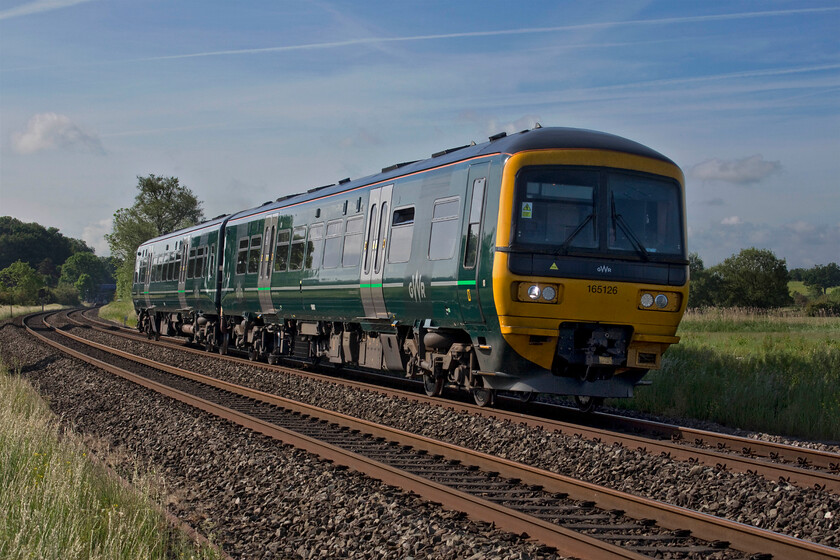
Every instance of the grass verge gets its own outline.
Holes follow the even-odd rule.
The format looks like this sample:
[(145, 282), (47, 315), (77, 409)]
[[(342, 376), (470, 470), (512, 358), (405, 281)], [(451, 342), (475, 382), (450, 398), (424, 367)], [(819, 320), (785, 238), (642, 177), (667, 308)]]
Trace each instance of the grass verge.
[[(7, 304), (3, 306), (0, 306), (0, 320), (2, 320), (32, 313), (38, 312), (42, 309), (40, 305), (34, 306), (21, 306), (15, 305), (10, 308)], [(58, 310), (63, 308), (64, 306), (57, 304), (50, 304), (45, 306), (44, 305), (44, 310)]]
[(214, 550), (204, 547), (198, 548), (182, 534), (170, 528), (163, 516), (152, 506), (152, 488), (140, 481), (140, 490), (127, 489), (90, 460), (84, 447), (72, 434), (61, 434), (57, 420), (44, 402), (27, 382), (0, 364), (0, 430), (0, 524), (0, 558), (11, 560), (36, 558), (43, 559), (167, 559), (174, 558), (211, 560), (219, 557)]
[(99, 309), (99, 316), (104, 319), (110, 320), (130, 327), (136, 327), (137, 319), (132, 301), (128, 300), (118, 300), (110, 303)]
[(652, 385), (638, 388), (635, 398), (609, 402), (614, 406), (676, 417), (687, 417), (711, 421), (734, 427), (818, 440), (840, 441), (840, 318), (813, 318), (784, 313), (769, 314), (743, 310), (715, 310), (702, 314), (687, 314), (679, 329), (680, 343), (670, 348), (663, 358), (663, 368), (648, 375)]

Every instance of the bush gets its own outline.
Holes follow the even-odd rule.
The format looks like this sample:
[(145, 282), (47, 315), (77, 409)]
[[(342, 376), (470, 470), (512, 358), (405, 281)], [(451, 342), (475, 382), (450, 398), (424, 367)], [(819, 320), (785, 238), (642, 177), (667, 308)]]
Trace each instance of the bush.
[(806, 312), (808, 316), (815, 317), (840, 317), (840, 298), (824, 296), (808, 303), (806, 307)]
[(57, 287), (50, 289), (51, 300), (62, 305), (69, 306), (76, 306), (80, 304), (79, 296), (78, 292), (74, 286), (67, 284), (59, 284)]

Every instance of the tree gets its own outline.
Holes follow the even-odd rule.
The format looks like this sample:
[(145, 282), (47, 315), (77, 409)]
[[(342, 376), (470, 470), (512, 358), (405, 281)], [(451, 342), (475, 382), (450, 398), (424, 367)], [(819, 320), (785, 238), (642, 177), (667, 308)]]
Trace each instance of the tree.
[(11, 306), (15, 303), (22, 305), (33, 305), (37, 302), (38, 290), (44, 286), (44, 280), (34, 269), (25, 262), (18, 261), (0, 271), (0, 292), (4, 304)]
[(718, 305), (768, 308), (788, 305), (792, 302), (787, 285), (789, 278), (785, 260), (776, 258), (772, 251), (750, 248), (728, 258), (722, 263), (709, 269), (709, 273), (718, 277), (720, 284), (719, 296)]
[(96, 295), (97, 284), (91, 276), (86, 273), (82, 273), (75, 282), (74, 285), (80, 297), (86, 301), (92, 301)]
[(803, 281), (806, 287), (820, 294), (825, 295), (828, 288), (840, 285), (840, 266), (836, 263), (832, 262), (827, 265), (817, 265), (810, 269), (804, 271), (803, 276)]
[(117, 210), (114, 215), (112, 233), (105, 236), (110, 246), (112, 255), (119, 263), (116, 274), (118, 295), (128, 297), (131, 291), (137, 247), (146, 240), (198, 223), (204, 219), (201, 203), (188, 187), (180, 185), (177, 177), (158, 177), (151, 174), (147, 177), (138, 177), (137, 193), (133, 206)]
[(689, 253), (689, 268), (690, 278), (688, 306), (693, 308), (712, 307), (717, 304), (717, 298), (720, 293), (720, 278), (706, 270), (703, 262), (697, 253)]
[(112, 279), (108, 269), (108, 259), (95, 256), (93, 253), (81, 252), (70, 256), (61, 267), (60, 283), (75, 284), (80, 277), (84, 274), (90, 275), (91, 281), (95, 284), (107, 283)]
[(56, 265), (62, 263), (75, 252), (94, 252), (83, 241), (66, 237), (55, 228), (46, 228), (36, 223), (25, 223), (15, 218), (3, 215), (0, 219), (0, 269), (4, 269), (16, 261), (21, 261), (34, 268), (39, 267), (47, 259)]

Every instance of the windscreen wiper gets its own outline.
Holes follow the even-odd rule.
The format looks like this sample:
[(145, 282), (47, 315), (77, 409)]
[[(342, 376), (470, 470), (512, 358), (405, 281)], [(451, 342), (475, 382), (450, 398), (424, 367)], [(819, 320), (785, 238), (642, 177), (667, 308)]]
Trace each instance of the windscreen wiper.
[(560, 246), (554, 253), (556, 255), (564, 255), (568, 252), (568, 248), (571, 243), (576, 236), (580, 233), (593, 218), (593, 214), (591, 212), (577, 227), (564, 241)]
[(645, 262), (649, 260), (649, 254), (641, 242), (623, 218), (622, 215), (616, 212), (614, 194), (612, 192), (610, 198), (612, 219), (632, 242)]

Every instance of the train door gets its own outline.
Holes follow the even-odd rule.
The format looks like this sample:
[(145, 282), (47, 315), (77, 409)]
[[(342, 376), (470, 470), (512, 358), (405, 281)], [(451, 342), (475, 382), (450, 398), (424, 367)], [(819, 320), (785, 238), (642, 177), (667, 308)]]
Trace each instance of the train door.
[(384, 266), (387, 247), (387, 234), (390, 223), (391, 203), (393, 184), (373, 189), (370, 194), (368, 205), (368, 216), (364, 247), (361, 266), (361, 279), (360, 284), (361, 296), (366, 318), (389, 318), (384, 300), (383, 285)]
[(464, 227), (465, 240), (458, 270), (458, 293), (459, 305), (463, 321), (468, 324), (484, 323), (484, 317), (481, 308), (479, 293), (482, 281), (479, 277), (479, 262), (481, 255), (481, 236), (483, 228), (482, 220), (487, 183), (490, 167), (489, 162), (470, 166), (467, 185)]
[(143, 281), (143, 292), (145, 296), (146, 304), (146, 308), (151, 307), (150, 286), (153, 269), (153, 253), (151, 245), (147, 250), (147, 254), (144, 258), (146, 259), (146, 271), (145, 278)]
[(277, 233), (278, 219), (278, 215), (274, 215), (265, 219), (260, 262), (258, 273), (258, 282), (257, 287), (260, 306), (263, 314), (274, 314), (275, 310), (271, 293), (271, 285), (273, 266), (273, 260), (275, 249), (275, 241)]
[(178, 285), (177, 289), (178, 293), (180, 308), (184, 309), (188, 308), (186, 289), (186, 275), (188, 262), (187, 251), (190, 238), (186, 237), (180, 241), (180, 248), (179, 255), (176, 260), (177, 265), (176, 278)]

